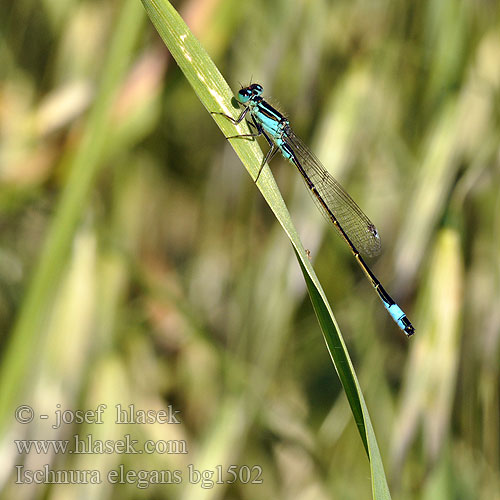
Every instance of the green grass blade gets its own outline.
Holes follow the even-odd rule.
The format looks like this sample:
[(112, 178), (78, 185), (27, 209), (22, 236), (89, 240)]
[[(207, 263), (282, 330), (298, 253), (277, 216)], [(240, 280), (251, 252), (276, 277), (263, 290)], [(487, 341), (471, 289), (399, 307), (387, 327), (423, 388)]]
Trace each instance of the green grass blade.
[(390, 498), (390, 495), (378, 446), (367, 408), (351, 360), (337, 324), (319, 283), (313, 279), (304, 265), (302, 260), (296, 252), (297, 257), (306, 283), (309, 295), (332, 360), (343, 386), (364, 445), (370, 460), (373, 493), (376, 499)]
[[(344, 388), (366, 451), (370, 460), (374, 498), (381, 499), (391, 498), (388, 487), (376, 439), (360, 387), (339, 329), (325, 295), (312, 267), (269, 168), (266, 166), (261, 173), (257, 186), (287, 234), (295, 250), (297, 258), (305, 278), (309, 294), (333, 362)], [(167, 0), (142, 0), (143, 5), (156, 28), (202, 103), (209, 112), (218, 112), (237, 117), (239, 112), (230, 106), (233, 99), (233, 93), (200, 43), (193, 35), (180, 16)], [(264, 157), (256, 141), (232, 140), (231, 145), (246, 167), (254, 180)], [(248, 133), (248, 126), (243, 122), (236, 127), (223, 117), (214, 116), (215, 120), (226, 136)]]

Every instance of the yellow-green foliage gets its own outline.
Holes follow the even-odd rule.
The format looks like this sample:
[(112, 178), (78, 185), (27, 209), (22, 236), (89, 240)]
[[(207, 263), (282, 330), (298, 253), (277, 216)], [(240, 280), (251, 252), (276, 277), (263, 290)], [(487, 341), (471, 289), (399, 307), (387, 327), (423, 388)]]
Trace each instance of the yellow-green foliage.
[[(499, 342), (500, 338), (500, 8), (496, 2), (427, 1), (423, 2), (292, 0), (237, 2), (229, 0), (175, 2), (175, 7), (219, 70), (199, 93), (193, 80), (208, 77), (185, 53), (183, 73), (160, 39), (145, 10), (160, 12), (166, 1), (116, 0), (112, 2), (24, 0), (1, 3), (0, 84), (0, 417), (2, 498), (269, 498), (360, 499), (384, 490), (385, 476), (394, 499), (493, 499), (500, 490)], [(224, 140), (236, 129), (206, 111), (238, 114), (221, 74), (234, 92), (251, 81), (263, 84), (266, 96), (289, 117), (295, 129), (377, 225), (384, 245), (381, 257), (370, 265), (416, 326), (416, 335), (408, 341), (394, 325), (341, 239), (318, 214), (297, 174), (287, 161), (275, 158), (272, 171), (341, 329), (368, 408), (385, 470), (372, 471), (346, 396), (330, 360), (289, 236), (300, 245), (285, 209), (276, 212), (285, 233), (259, 192), (272, 207), (281, 202), (268, 170), (257, 187), (230, 146), (253, 174), (260, 160), (257, 142)], [(186, 443), (188, 453), (21, 454), (14, 439), (71, 439), (75, 435), (102, 440), (134, 439)], [(205, 488), (188, 481), (189, 463), (199, 470), (234, 466), (262, 467), (262, 484), (224, 483)], [(99, 470), (102, 484), (15, 484), (20, 464), (27, 470), (42, 470), (45, 463), (55, 470)], [(121, 467), (130, 471), (183, 471), (181, 484), (113, 484), (106, 474)], [(181, 424), (114, 424), (116, 406), (179, 412)], [(103, 424), (83, 423), (52, 428), (55, 410), (93, 410), (106, 403)], [(36, 412), (31, 424), (16, 423), (14, 409), (27, 404)]]

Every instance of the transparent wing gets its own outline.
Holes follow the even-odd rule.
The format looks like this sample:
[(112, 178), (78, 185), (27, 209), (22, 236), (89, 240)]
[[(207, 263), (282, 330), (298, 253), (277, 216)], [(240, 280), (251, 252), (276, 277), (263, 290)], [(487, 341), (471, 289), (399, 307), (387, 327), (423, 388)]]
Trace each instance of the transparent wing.
[[(287, 126), (282, 139), (291, 149), (301, 164), (306, 174), (312, 182), (327, 206), (351, 241), (360, 253), (366, 256), (375, 256), (380, 253), (381, 243), (377, 229), (354, 201), (334, 178), (323, 166), (317, 158), (293, 131)], [(330, 220), (329, 215), (313, 193), (312, 198), (323, 214)]]

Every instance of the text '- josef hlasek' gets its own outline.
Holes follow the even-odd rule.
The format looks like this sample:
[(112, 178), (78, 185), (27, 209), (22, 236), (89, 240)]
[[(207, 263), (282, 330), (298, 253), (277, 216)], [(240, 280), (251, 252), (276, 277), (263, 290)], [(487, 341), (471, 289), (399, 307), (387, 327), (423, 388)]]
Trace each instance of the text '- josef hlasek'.
[[(180, 410), (174, 410), (171, 404), (165, 409), (157, 410), (136, 408), (134, 404), (123, 406), (118, 403), (115, 407), (114, 422), (117, 424), (180, 424)], [(62, 410), (58, 404), (55, 413), (55, 422), (51, 427), (55, 429), (60, 428), (62, 424), (80, 424), (84, 423), (89, 424), (100, 424), (104, 423), (104, 413), (107, 408), (107, 404), (99, 404), (96, 409), (89, 410)], [(44, 415), (39, 418), (48, 418), (48, 415)]]

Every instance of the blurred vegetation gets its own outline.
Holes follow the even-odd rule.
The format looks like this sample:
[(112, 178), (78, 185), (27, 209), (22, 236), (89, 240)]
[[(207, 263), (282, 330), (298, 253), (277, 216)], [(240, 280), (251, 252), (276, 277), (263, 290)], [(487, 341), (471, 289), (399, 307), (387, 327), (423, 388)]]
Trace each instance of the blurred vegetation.
[[(0, 141), (0, 323), (2, 358), (0, 370), (2, 498), (369, 498), (371, 490), (368, 463), (344, 395), (325, 348), (290, 244), (233, 152), (167, 52), (138, 1), (19, 0), (0, 4)], [(261, 1), (193, 0), (174, 4), (234, 89), (252, 80), (262, 83), (270, 99), (287, 113), (297, 131), (370, 216), (382, 234), (383, 255), (371, 266), (408, 314), (418, 333), (408, 342), (390, 319), (343, 242), (318, 214), (296, 172), (283, 159), (272, 162), (274, 173), (348, 343), (371, 414), (394, 499), (497, 499), (500, 491), (499, 339), (500, 329), (500, 4), (490, 1)], [(190, 462), (200, 470), (233, 464), (263, 467), (262, 485), (154, 485), (139, 489), (136, 484), (16, 485), (16, 463), (33, 470), (48, 464), (54, 469), (185, 469)], [(189, 454), (18, 455), (13, 439), (68, 439), (74, 434), (102, 439), (186, 439)], [(55, 430), (37, 417), (29, 426), (15, 423), (13, 412), (17, 404), (30, 404), (38, 414), (53, 414), (56, 409), (94, 409), (102, 402), (111, 410), (104, 424), (67, 425)], [(182, 425), (114, 426), (111, 411), (116, 403), (147, 409), (176, 408)]]

